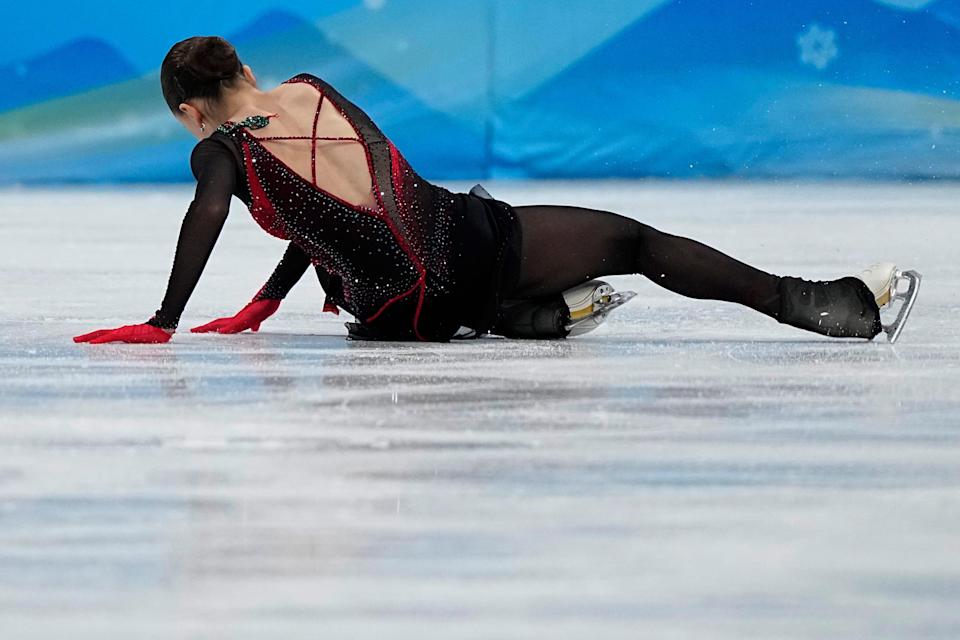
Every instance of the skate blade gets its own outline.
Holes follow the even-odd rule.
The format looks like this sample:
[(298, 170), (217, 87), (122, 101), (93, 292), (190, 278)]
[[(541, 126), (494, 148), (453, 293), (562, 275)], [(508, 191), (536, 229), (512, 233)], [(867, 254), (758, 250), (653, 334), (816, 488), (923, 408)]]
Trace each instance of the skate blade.
[(566, 330), (571, 331), (575, 328), (584, 326), (591, 322), (597, 325), (604, 320), (611, 311), (628, 302), (638, 294), (632, 291), (623, 291), (621, 292), (616, 292), (601, 296), (600, 300), (594, 303), (588, 315), (578, 318), (569, 323), (565, 327)]
[[(894, 285), (891, 290), (890, 305), (899, 300), (903, 302), (893, 322), (883, 325), (883, 330), (888, 339), (888, 343), (892, 344), (896, 342), (900, 335), (905, 323), (915, 304), (922, 275), (912, 269), (907, 271), (898, 271), (894, 279)], [(901, 290), (901, 281), (907, 281), (907, 286), (906, 290)]]

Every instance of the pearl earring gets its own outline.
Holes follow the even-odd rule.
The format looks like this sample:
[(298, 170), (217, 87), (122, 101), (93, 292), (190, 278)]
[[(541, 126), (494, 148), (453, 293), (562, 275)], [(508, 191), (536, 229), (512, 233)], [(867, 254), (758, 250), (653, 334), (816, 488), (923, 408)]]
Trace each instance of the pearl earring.
[(203, 132), (205, 131), (205, 123), (201, 121), (200, 126), (200, 131)]

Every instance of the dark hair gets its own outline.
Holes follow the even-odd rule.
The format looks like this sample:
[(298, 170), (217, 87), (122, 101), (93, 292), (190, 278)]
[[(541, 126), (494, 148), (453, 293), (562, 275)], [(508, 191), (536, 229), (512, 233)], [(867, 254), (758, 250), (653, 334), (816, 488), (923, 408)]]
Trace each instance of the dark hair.
[(162, 63), (160, 73), (161, 88), (165, 99), (170, 109), (175, 115), (179, 114), (179, 105), (190, 98), (219, 99), (224, 83), (231, 84), (242, 72), (242, 66), (235, 49), (229, 42), (219, 36), (195, 36), (176, 43), (167, 54)]

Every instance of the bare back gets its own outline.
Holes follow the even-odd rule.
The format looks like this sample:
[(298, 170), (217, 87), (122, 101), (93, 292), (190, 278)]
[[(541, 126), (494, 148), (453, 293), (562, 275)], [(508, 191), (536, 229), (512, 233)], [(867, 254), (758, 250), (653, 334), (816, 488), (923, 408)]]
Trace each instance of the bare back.
[[(353, 206), (375, 208), (377, 203), (365, 150), (357, 132), (333, 102), (327, 99), (312, 85), (300, 82), (282, 84), (265, 94), (275, 116), (270, 119), (268, 126), (255, 132), (267, 150), (299, 176), (316, 187)], [(254, 107), (250, 107), (230, 119), (237, 122), (251, 115), (270, 115)]]

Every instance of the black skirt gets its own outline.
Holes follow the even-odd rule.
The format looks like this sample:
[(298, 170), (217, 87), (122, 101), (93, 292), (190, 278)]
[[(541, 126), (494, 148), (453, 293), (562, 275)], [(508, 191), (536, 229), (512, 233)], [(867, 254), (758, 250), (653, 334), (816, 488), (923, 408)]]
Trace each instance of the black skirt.
[(456, 194), (465, 200), (465, 214), (470, 223), (462, 226), (468, 236), (461, 239), (462, 250), (460, 263), (457, 267), (459, 293), (463, 295), (462, 302), (464, 313), (459, 316), (460, 325), (471, 328), (481, 333), (487, 332), (496, 321), (498, 308), (505, 294), (515, 289), (519, 276), (522, 233), (518, 217), (512, 206), (505, 202), (492, 198), (480, 185), (476, 185), (468, 194)]
[[(445, 290), (429, 287), (416, 322), (420, 336), (428, 341), (448, 341), (463, 327), (471, 328), (477, 334), (487, 333), (495, 323), (503, 296), (515, 288), (519, 275), (522, 234), (517, 214), (510, 204), (493, 198), (478, 184), (468, 193), (453, 193), (456, 224), (452, 231), (453, 251), (451, 256), (452, 286)], [(413, 298), (394, 305), (375, 322), (366, 324), (348, 323), (349, 338), (365, 340), (416, 340), (410, 320), (411, 315), (419, 312)]]

